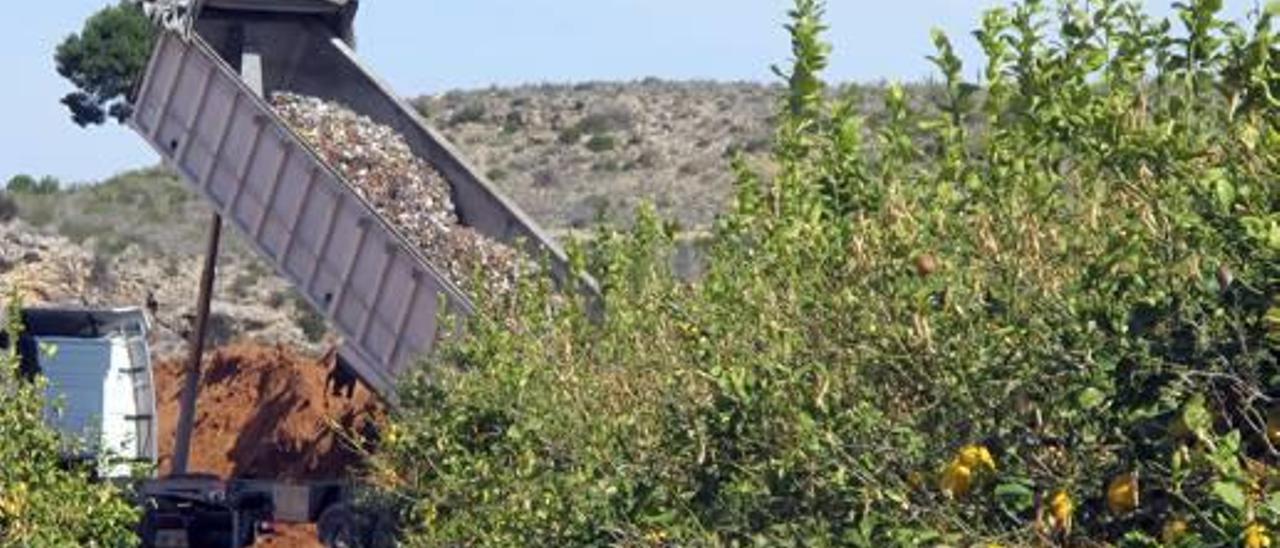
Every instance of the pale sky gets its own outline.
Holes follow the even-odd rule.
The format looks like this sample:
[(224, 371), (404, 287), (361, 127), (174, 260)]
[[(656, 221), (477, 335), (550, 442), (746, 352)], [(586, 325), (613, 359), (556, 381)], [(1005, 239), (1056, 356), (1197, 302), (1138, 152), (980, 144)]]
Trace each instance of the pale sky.
[[(401, 94), (411, 96), (457, 89), (526, 83), (645, 78), (772, 81), (769, 65), (786, 62), (789, 45), (782, 25), (788, 0), (363, 0), (357, 23), (361, 56)], [(5, 15), (10, 25), (0, 36), (0, 60), (10, 80), (0, 87), (0, 183), (15, 173), (53, 175), (71, 182), (95, 181), (124, 170), (156, 163), (157, 157), (129, 130), (113, 125), (85, 130), (74, 125), (58, 99), (71, 89), (55, 72), (51, 52), (66, 35), (78, 30), (85, 17), (111, 2), (107, 0), (47, 0), (35, 2), (10, 2)], [(928, 34), (934, 26), (948, 31), (967, 59), (976, 59), (970, 34), (984, 9), (1008, 3), (1000, 0), (828, 0), (830, 35), (835, 51), (829, 81), (917, 80), (933, 74), (925, 56), (933, 53)], [(1242, 17), (1257, 0), (1226, 0), (1232, 17)], [(1167, 13), (1169, 1), (1147, 0), (1154, 13)]]

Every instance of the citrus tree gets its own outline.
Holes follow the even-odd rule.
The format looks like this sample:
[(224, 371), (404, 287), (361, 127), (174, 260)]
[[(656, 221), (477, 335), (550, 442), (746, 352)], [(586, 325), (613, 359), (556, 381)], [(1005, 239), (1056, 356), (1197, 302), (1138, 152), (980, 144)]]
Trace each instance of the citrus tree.
[(576, 300), (532, 281), (515, 304), (490, 303), (463, 340), (449, 346), (407, 383), (371, 476), (403, 523), (405, 541), (419, 545), (1021, 545), (1086, 543), (1267, 546), (1280, 523), (1279, 304), (1278, 300), (1280, 114), (1280, 57), (1271, 9), (1256, 12), (1244, 23), (1224, 21), (1219, 0), (1177, 2), (1173, 21), (1151, 18), (1137, 1), (1022, 1), (987, 12), (975, 34), (986, 57), (975, 82), (943, 33), (933, 35), (940, 84), (933, 102), (920, 108), (901, 86), (889, 87), (881, 116), (865, 117), (857, 97), (834, 94), (820, 78), (829, 58), (820, 0), (796, 0), (790, 18), (794, 62), (777, 72), (789, 83), (774, 147), (775, 169), (762, 175), (735, 161), (736, 201), (718, 223), (705, 275), (694, 283), (679, 283), (668, 272), (671, 231), (646, 211), (630, 231), (600, 233), (592, 253), (575, 252), (575, 262), (601, 280), (606, 311), (597, 323)]

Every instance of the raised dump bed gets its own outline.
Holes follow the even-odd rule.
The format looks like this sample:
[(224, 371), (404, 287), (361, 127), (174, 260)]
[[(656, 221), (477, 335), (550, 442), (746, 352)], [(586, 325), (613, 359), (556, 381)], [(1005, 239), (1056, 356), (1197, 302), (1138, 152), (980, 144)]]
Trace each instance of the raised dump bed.
[(416, 358), (432, 349), (444, 326), (436, 325), (443, 312), (465, 315), (474, 312), (473, 303), (350, 186), (280, 119), (263, 97), (283, 91), (339, 102), (404, 136), (413, 152), (433, 165), (450, 184), (457, 215), (462, 223), (497, 241), (522, 245), (534, 260), (547, 262), (556, 281), (593, 292), (590, 281), (571, 281), (564, 254), (525, 214), (480, 177), (440, 135), (425, 125), (415, 112), (359, 62), (330, 13), (255, 11), (211, 0), (189, 33), (162, 32), (135, 101), (135, 111), (130, 123), (171, 165), (300, 290), (344, 338), (342, 357), (373, 390), (393, 400), (393, 380)]

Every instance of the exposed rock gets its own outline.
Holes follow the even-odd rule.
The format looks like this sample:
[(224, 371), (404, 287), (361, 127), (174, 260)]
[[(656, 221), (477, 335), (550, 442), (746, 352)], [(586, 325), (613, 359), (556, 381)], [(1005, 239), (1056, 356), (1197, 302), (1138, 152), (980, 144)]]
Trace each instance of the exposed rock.
[[(64, 237), (42, 234), (20, 222), (0, 226), (0, 262), (9, 262), (13, 268), (0, 273), (0, 290), (17, 292), (27, 306), (106, 307), (142, 307), (148, 311), (153, 333), (153, 351), (158, 355), (167, 355), (184, 350), (192, 327), (203, 258), (196, 256), (162, 257), (131, 247), (112, 257), (96, 254)], [(285, 281), (238, 257), (225, 255), (220, 262), (211, 315), (214, 322), (213, 337), (216, 342), (243, 339), (274, 344), (285, 344), (311, 352), (322, 351), (325, 341), (311, 342), (293, 319), (291, 306), (273, 306), (273, 295), (287, 294), (289, 287)], [(233, 291), (233, 285), (246, 285), (245, 290)], [(44, 249), (40, 254), (27, 250)]]

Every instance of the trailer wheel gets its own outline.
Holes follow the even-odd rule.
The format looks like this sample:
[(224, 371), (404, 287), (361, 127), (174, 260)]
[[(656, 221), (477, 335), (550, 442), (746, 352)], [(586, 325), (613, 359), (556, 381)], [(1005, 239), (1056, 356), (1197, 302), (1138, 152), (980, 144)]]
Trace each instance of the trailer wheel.
[(361, 527), (356, 513), (347, 504), (335, 504), (324, 510), (317, 521), (317, 530), (320, 541), (328, 548), (359, 548), (363, 546), (361, 539)]

